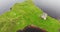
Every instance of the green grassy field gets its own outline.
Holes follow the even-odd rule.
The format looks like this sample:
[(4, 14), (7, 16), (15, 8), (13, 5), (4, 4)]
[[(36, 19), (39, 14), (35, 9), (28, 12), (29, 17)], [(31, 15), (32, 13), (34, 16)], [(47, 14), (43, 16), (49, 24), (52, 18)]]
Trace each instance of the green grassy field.
[(0, 16), (0, 32), (15, 32), (20, 29), (23, 29), (25, 26), (33, 24), (34, 25), (43, 29), (47, 30), (49, 32), (59, 32), (60, 25), (58, 20), (55, 19), (49, 16), (48, 16), (46, 20), (45, 20), (40, 17), (43, 12), (42, 10), (35, 6), (33, 2), (29, 1), (28, 1), (21, 3), (17, 3), (13, 6), (11, 10), (5, 13)]

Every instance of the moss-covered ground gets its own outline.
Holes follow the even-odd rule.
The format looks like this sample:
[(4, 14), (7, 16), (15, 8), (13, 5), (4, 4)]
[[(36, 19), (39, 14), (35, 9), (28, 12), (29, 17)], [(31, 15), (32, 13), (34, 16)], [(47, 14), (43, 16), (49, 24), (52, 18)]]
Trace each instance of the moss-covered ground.
[(20, 29), (23, 29), (25, 26), (33, 24), (34, 25), (43, 29), (47, 30), (49, 32), (59, 32), (60, 25), (58, 20), (55, 19), (49, 16), (48, 16), (46, 20), (45, 20), (40, 17), (43, 12), (42, 10), (35, 6), (33, 2), (29, 1), (25, 1), (27, 2), (19, 3), (17, 3), (10, 9), (11, 10), (5, 13), (0, 16), (0, 32), (15, 32)]

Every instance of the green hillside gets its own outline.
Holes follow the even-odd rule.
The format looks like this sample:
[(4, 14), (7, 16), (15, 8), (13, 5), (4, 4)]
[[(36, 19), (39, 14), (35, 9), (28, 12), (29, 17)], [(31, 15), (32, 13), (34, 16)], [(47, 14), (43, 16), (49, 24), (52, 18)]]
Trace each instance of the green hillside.
[(0, 32), (15, 32), (20, 29), (22, 29), (28, 25), (32, 25), (31, 24), (35, 25), (40, 28), (44, 29), (49, 32), (59, 32), (59, 30), (60, 26), (58, 20), (55, 19), (49, 16), (48, 16), (46, 20), (45, 20), (40, 17), (43, 12), (42, 10), (35, 6), (33, 2), (29, 1), (25, 1), (27, 2), (20, 3), (16, 3), (10, 10), (10, 11), (7, 12), (0, 16)]

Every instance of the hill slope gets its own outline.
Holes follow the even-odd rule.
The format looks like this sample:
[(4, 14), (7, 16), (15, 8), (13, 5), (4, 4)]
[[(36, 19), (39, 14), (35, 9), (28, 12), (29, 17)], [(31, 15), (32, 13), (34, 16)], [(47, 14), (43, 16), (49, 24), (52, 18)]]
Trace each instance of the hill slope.
[(27, 1), (22, 3), (17, 3), (12, 7), (10, 11), (7, 12), (0, 16), (0, 32), (15, 32), (19, 29), (21, 29), (28, 25), (31, 25), (32, 24), (37, 26), (48, 31), (49, 32), (58, 32), (59, 27), (60, 27), (59, 23), (56, 19), (52, 18), (49, 16), (48, 15), (47, 20), (45, 20), (40, 17), (42, 13), (43, 13), (41, 9), (37, 8), (31, 1)]

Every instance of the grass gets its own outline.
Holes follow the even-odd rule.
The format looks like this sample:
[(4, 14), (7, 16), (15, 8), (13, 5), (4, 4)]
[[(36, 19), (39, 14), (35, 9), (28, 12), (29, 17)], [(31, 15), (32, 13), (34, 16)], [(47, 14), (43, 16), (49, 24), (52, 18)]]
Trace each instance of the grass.
[(34, 5), (34, 3), (30, 1), (28, 1), (21, 3), (17, 3), (13, 6), (11, 10), (7, 12), (0, 16), (0, 32), (15, 32), (20, 29), (23, 29), (25, 26), (30, 25), (32, 24), (37, 26), (48, 31), (49, 32), (59, 32), (60, 25), (58, 21), (58, 20), (55, 19), (49, 16), (48, 15), (47, 20), (45, 20), (40, 17), (43, 12), (43, 11)]

